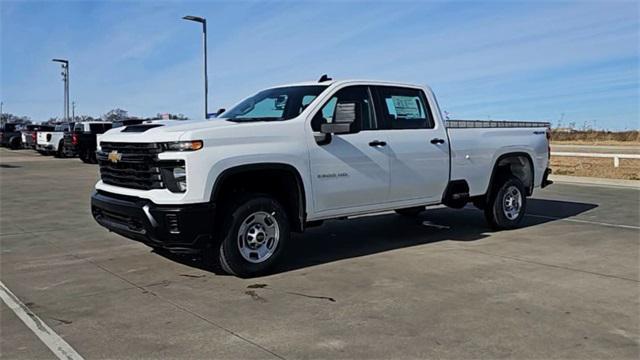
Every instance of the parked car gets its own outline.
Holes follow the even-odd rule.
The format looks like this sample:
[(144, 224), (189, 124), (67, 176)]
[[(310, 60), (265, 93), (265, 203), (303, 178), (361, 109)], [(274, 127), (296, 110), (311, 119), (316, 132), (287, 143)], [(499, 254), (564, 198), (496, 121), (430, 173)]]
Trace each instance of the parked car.
[(21, 124), (8, 123), (1, 127), (0, 128), (0, 146), (7, 147), (11, 149), (17, 149), (21, 148), (21, 134), (20, 130)]
[(36, 144), (37, 140), (37, 131), (53, 131), (55, 126), (45, 125), (27, 125), (26, 129), (22, 129), (21, 136), (22, 147), (26, 149), (35, 149)]
[(55, 125), (53, 131), (37, 131), (36, 150), (43, 155), (53, 155), (60, 157), (75, 156), (73, 149), (69, 149), (64, 146), (64, 137), (65, 133), (69, 133), (73, 128), (74, 122)]
[(97, 157), (101, 176), (91, 200), (92, 214), (97, 222), (112, 231), (154, 247), (176, 252), (202, 252), (209, 261), (217, 261), (226, 272), (244, 277), (264, 274), (281, 258), (292, 231), (300, 232), (325, 220), (393, 210), (402, 215), (414, 216), (430, 205), (442, 204), (458, 209), (471, 202), (483, 210), (489, 225), (495, 229), (511, 229), (518, 226), (526, 212), (527, 200), (535, 188), (549, 185), (549, 123), (497, 122), (485, 121), (444, 123), (434, 93), (427, 87), (388, 82), (366, 81), (322, 81), (269, 88), (251, 96), (213, 120), (133, 125), (111, 130), (101, 136)]
[(112, 128), (112, 122), (96, 121), (88, 121), (86, 122), (78, 122), (74, 124), (73, 131), (64, 135), (64, 146), (68, 154), (77, 154), (82, 161), (86, 163), (96, 163), (96, 158), (95, 154), (96, 148), (96, 139), (98, 134), (101, 134)]

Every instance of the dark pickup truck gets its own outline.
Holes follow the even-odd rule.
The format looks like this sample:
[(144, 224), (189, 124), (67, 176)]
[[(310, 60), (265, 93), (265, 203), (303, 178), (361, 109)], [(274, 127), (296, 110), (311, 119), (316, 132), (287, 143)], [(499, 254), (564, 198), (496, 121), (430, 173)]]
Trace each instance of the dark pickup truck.
[(21, 137), (20, 124), (8, 123), (1, 127), (0, 128), (0, 146), (7, 147), (13, 149), (19, 149), (21, 146)]
[(86, 163), (97, 163), (95, 153), (97, 146), (97, 135), (103, 133), (112, 128), (112, 122), (102, 122), (90, 121), (76, 123), (72, 132), (65, 134), (64, 139), (64, 147), (74, 153), (78, 155), (81, 160)]

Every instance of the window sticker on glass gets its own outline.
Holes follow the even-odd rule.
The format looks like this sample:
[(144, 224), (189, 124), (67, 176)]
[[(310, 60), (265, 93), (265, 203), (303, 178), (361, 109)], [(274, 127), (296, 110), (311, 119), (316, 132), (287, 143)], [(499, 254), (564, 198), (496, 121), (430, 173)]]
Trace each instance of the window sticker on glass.
[(397, 117), (412, 119), (420, 118), (424, 118), (420, 104), (420, 100), (418, 98), (410, 96), (392, 96), (392, 104), (394, 108)]

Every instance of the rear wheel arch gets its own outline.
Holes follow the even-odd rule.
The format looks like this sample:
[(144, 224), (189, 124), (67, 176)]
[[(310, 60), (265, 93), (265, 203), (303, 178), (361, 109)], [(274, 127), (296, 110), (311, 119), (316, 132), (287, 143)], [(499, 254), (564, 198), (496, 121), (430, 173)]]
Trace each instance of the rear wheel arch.
[(530, 155), (525, 152), (513, 152), (500, 155), (495, 161), (487, 190), (485, 195), (490, 196), (497, 182), (503, 180), (506, 175), (511, 175), (519, 179), (524, 184), (527, 195), (531, 195), (533, 191), (535, 175), (533, 161)]
[(235, 198), (245, 193), (262, 193), (271, 195), (283, 205), (291, 222), (291, 230), (300, 232), (304, 231), (304, 224), (306, 220), (306, 197), (304, 184), (299, 171), (293, 165), (281, 163), (259, 163), (257, 164), (247, 164), (235, 166), (224, 170), (215, 180), (211, 194), (210, 201), (218, 205), (231, 202)]

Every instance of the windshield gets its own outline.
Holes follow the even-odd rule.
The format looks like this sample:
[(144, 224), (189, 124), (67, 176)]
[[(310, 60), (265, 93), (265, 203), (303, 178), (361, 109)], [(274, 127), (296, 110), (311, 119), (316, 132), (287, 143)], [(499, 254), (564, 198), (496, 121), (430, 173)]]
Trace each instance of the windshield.
[(311, 85), (307, 86), (296, 86), (275, 88), (264, 90), (245, 100), (218, 117), (237, 122), (258, 121), (278, 121), (291, 119), (297, 116), (323, 91), (328, 87), (324, 85)]

